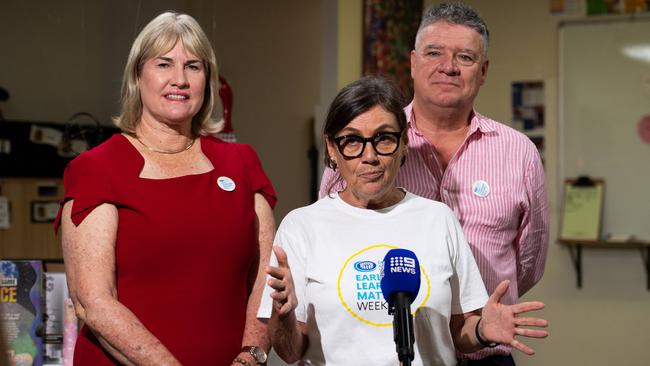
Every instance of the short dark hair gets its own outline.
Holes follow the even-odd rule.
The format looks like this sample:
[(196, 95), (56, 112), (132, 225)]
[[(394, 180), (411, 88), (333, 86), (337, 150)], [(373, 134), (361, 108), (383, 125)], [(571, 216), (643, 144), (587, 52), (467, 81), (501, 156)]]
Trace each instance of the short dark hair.
[[(407, 121), (403, 108), (405, 104), (403, 95), (395, 83), (384, 78), (375, 76), (367, 76), (353, 82), (342, 88), (331, 103), (324, 125), (324, 134), (327, 140), (333, 141), (337, 133), (344, 129), (352, 120), (376, 106), (380, 106), (396, 117), (400, 130), (404, 131), (403, 138), (406, 139)], [(335, 168), (326, 148), (324, 164), (333, 170)], [(339, 177), (328, 186), (328, 192), (341, 179)]]
[(466, 4), (460, 3), (441, 3), (443, 4), (434, 5), (428, 8), (424, 13), (416, 35), (416, 45), (418, 41), (420, 32), (425, 28), (430, 25), (440, 21), (466, 26), (475, 30), (483, 38), (484, 54), (487, 54), (489, 39), (489, 32), (486, 24), (476, 10)]

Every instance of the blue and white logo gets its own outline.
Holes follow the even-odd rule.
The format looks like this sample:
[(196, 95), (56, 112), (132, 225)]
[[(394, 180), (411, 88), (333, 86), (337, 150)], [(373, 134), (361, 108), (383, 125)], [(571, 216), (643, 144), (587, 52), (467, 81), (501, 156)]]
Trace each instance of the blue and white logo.
[(236, 186), (235, 182), (230, 178), (225, 176), (221, 176), (217, 178), (217, 183), (219, 187), (225, 191), (229, 192), (234, 191), (234, 190)]
[(404, 257), (399, 256), (395, 257), (390, 257), (390, 273), (400, 272), (405, 273), (415, 274), (415, 267), (416, 269), (415, 259), (410, 257)]
[(476, 196), (480, 197), (484, 197), (488, 196), (490, 192), (490, 188), (487, 182), (482, 180), (478, 180), (473, 183), (472, 187), (472, 191)]
[(358, 261), (354, 263), (354, 267), (357, 271), (364, 272), (369, 272), (374, 271), (377, 266), (377, 264), (371, 261)]
[(403, 266), (413, 268), (415, 268), (415, 260), (414, 258), (406, 257), (391, 257), (390, 259), (390, 263), (391, 267), (396, 266)]

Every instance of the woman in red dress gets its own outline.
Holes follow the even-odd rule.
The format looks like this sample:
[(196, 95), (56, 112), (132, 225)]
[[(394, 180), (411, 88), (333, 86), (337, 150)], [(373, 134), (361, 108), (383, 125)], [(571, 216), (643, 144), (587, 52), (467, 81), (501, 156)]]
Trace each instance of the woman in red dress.
[(275, 226), (271, 211), (276, 201), (275, 193), (254, 151), (247, 145), (224, 142), (211, 136), (221, 127), (211, 119), (218, 89), (216, 60), (208, 39), (196, 21), (188, 15), (166, 12), (153, 19), (135, 39), (126, 65), (122, 90), (122, 112), (114, 121), (123, 132), (73, 160), (66, 169), (64, 180), (66, 190), (56, 227), (62, 227), (62, 244), (70, 293), (78, 316), (84, 323), (75, 351), (75, 365), (251, 365), (264, 363), (269, 346), (265, 326), (255, 318), (265, 278), (259, 264), (268, 262)]

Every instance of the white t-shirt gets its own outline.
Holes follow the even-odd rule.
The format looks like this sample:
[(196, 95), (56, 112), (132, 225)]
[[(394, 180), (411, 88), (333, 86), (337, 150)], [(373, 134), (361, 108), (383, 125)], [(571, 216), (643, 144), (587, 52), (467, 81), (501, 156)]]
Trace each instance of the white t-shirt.
[[(291, 211), (280, 224), (274, 243), (286, 250), (299, 304), (295, 311), (298, 320), (307, 324), (309, 345), (303, 358), (306, 364), (335, 366), (340, 365), (399, 365), (393, 335), (392, 320), (381, 292), (380, 283), (380, 265), (387, 252), (394, 248), (409, 249), (415, 253), (421, 265), (421, 288), (410, 310), (415, 313), (414, 322), (416, 344), (413, 365), (456, 365), (455, 351), (449, 327), (451, 314), (462, 314), (483, 307), (487, 300), (487, 294), (474, 259), (455, 216), (446, 205), (407, 193), (403, 200), (394, 206), (379, 210), (360, 209), (347, 204), (337, 195), (326, 197), (311, 205)], [(266, 286), (258, 314), (258, 318), (269, 318), (271, 313), (271, 288)], [(271, 262), (275, 266), (278, 262), (273, 256)]]

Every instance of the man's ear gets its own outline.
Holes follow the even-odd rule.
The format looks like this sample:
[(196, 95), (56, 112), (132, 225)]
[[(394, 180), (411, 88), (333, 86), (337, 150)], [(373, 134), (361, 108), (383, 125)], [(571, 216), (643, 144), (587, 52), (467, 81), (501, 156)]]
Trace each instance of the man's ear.
[(410, 73), (412, 78), (414, 78), (414, 72), (416, 60), (417, 55), (415, 50), (412, 50), (410, 54)]
[(483, 85), (487, 78), (487, 74), (489, 66), (489, 59), (486, 59), (484, 63), (482, 64), (481, 69), (481, 85)]

